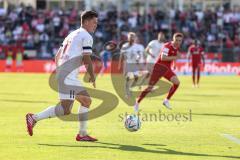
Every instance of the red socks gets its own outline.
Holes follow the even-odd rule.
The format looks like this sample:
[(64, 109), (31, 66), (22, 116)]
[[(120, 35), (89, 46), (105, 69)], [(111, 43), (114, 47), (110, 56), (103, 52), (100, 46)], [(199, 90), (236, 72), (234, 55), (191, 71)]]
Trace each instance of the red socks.
[(167, 98), (169, 101), (170, 99), (175, 92), (179, 86), (180, 85), (173, 84), (174, 85), (170, 88)]

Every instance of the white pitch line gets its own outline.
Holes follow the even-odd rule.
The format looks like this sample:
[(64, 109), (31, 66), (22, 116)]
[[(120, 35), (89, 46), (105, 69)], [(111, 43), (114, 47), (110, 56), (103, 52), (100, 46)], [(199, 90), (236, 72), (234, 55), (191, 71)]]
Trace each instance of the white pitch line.
[(240, 139), (237, 138), (229, 134), (220, 134), (229, 140), (235, 143), (240, 145)]

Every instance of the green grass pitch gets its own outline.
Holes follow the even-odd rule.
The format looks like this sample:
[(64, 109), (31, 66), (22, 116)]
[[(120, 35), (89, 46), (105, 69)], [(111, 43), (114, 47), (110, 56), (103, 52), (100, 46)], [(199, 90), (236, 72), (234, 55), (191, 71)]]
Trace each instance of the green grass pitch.
[[(191, 80), (191, 76), (180, 76), (181, 85), (171, 101), (174, 110), (169, 111), (162, 106), (162, 101), (165, 96), (151, 97), (144, 99), (140, 106), (143, 114), (158, 113), (160, 109), (162, 113), (168, 114), (187, 114), (191, 111), (191, 120), (186, 121), (182, 120), (178, 121), (153, 121), (142, 121), (142, 126), (139, 131), (132, 133), (127, 131), (124, 127), (121, 117), (126, 112), (130, 113), (133, 109), (126, 105), (120, 98), (117, 108), (111, 112), (99, 118), (89, 121), (88, 128), (90, 135), (97, 137), (99, 141), (95, 143), (83, 142), (76, 142), (75, 137), (78, 130), (78, 122), (67, 122), (57, 119), (49, 119), (39, 122), (34, 129), (34, 134), (32, 138), (27, 135), (25, 123), (25, 114), (28, 112), (38, 112), (44, 109), (50, 105), (56, 104), (58, 100), (58, 94), (49, 87), (48, 82), (49, 74), (10, 74), (2, 73), (0, 76), (0, 105), (1, 109), (0, 116), (0, 160), (53, 160), (57, 159), (64, 160), (134, 160), (211, 160), (240, 159), (240, 144), (235, 140), (229, 140), (222, 134), (227, 134), (240, 139), (240, 78), (236, 76), (214, 76), (202, 77), (199, 89), (192, 88)], [(108, 91), (116, 95), (109, 75), (105, 75), (97, 79), (97, 89)], [(97, 99), (93, 99), (92, 108), (102, 102)], [(73, 112), (77, 112), (78, 105), (75, 101)]]

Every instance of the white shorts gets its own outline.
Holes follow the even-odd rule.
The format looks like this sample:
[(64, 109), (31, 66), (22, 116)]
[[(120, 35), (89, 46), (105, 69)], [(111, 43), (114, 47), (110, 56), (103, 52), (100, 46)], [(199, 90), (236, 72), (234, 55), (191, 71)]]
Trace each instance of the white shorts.
[[(62, 75), (66, 75), (64, 71), (62, 71), (60, 77), (59, 74), (57, 78), (58, 86), (59, 98), (62, 99), (66, 99), (73, 100), (75, 99), (75, 95), (85, 90), (83, 85), (79, 79), (78, 81), (77, 74), (73, 74), (71, 73), (64, 78), (65, 77), (61, 77)], [(61, 78), (62, 80), (62, 81), (60, 80)]]
[(129, 77), (131, 79), (137, 76), (138, 77), (140, 77), (147, 74), (148, 72), (146, 64), (143, 62), (138, 64), (137, 63), (131, 64), (126, 64), (125, 67), (124, 73), (126, 77)]
[(137, 76), (137, 68), (136, 64), (132, 63), (125, 63), (123, 69), (124, 76), (127, 77), (131, 78), (135, 76)]

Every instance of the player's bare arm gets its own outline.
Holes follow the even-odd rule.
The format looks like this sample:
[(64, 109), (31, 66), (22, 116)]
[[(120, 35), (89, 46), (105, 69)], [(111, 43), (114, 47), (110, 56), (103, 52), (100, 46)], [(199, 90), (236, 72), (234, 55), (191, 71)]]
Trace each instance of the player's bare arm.
[(179, 51), (177, 53), (177, 59), (180, 59), (181, 57), (181, 55)]
[(124, 58), (123, 54), (121, 52), (118, 64), (118, 70), (120, 70), (122, 62)]
[(58, 65), (58, 60), (59, 60), (62, 49), (62, 47), (60, 47), (57, 52), (55, 56), (55, 61), (57, 67)]
[(137, 53), (136, 62), (138, 65), (139, 63), (141, 58), (141, 54), (139, 53)]
[(96, 86), (95, 85), (95, 77), (93, 69), (92, 61), (90, 55), (88, 54), (84, 54), (83, 59), (84, 64), (87, 69), (87, 71), (90, 76), (90, 82), (92, 82), (95, 89)]
[(145, 53), (146, 53), (152, 57), (152, 58), (156, 58), (155, 57), (154, 55), (150, 53), (150, 47), (149, 46), (145, 49)]
[(174, 60), (172, 64), (172, 67), (174, 71), (176, 68), (176, 60)]
[(188, 50), (187, 55), (188, 65), (190, 62), (191, 52), (189, 48)]
[(144, 51), (144, 55), (143, 53), (144, 58), (144, 62), (146, 65), (147, 61), (147, 55), (145, 49)]
[(204, 67), (205, 65), (205, 63), (204, 52), (202, 52), (201, 56), (203, 64)]
[(177, 54), (177, 56), (171, 56), (161, 55), (161, 60), (164, 61), (172, 61), (176, 60), (180, 58)]
[[(174, 60), (172, 65), (174, 70), (176, 69), (176, 60)], [(181, 57), (181, 55), (179, 51), (177, 54), (177, 59), (180, 59)]]

